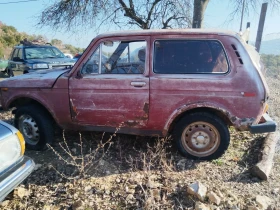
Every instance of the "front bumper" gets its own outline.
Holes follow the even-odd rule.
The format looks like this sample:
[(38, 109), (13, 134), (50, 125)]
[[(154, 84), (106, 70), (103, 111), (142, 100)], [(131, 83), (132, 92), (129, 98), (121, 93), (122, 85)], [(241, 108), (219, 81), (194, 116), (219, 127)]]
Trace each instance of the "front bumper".
[(34, 169), (35, 165), (34, 161), (30, 158), (26, 156), (23, 156), (19, 162), (18, 162), (9, 169), (2, 174), (0, 176), (0, 202), (16, 187), (26, 178), (27, 178)]
[(250, 132), (253, 133), (260, 133), (275, 132), (277, 127), (277, 126), (276, 122), (273, 121), (268, 114), (264, 114), (262, 117), (264, 121), (263, 123), (255, 124), (254, 124), (250, 126), (249, 127)]

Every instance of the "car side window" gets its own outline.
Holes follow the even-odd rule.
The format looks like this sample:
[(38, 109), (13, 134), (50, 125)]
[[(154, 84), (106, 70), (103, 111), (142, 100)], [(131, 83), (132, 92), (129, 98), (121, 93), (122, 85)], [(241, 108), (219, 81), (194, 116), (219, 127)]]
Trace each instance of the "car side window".
[(91, 56), (88, 60), (83, 67), (81, 71), (82, 74), (97, 74), (99, 72), (99, 68), (100, 52), (99, 47), (98, 47)]
[(154, 44), (154, 51), (153, 72), (161, 74), (201, 74), (226, 73), (228, 70), (228, 64), (224, 50), (220, 42), (213, 40), (157, 40)]
[(101, 52), (102, 62), (105, 61), (101, 67), (101, 73), (104, 74), (143, 74), (145, 70), (146, 46), (146, 41), (108, 41), (101, 44), (102, 48)]
[(21, 49), (19, 49), (18, 54), (19, 59), (23, 59), (23, 50)]
[(12, 60), (14, 61), (18, 61), (19, 57), (18, 56), (19, 49), (15, 49), (14, 54), (13, 52)]

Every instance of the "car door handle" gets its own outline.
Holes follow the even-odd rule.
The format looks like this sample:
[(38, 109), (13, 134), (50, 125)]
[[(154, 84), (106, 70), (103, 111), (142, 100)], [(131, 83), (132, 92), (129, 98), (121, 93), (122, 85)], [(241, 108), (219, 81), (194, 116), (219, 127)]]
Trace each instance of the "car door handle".
[(129, 84), (131, 84), (131, 86), (138, 87), (142, 87), (146, 85), (146, 82), (137, 81), (133, 81)]

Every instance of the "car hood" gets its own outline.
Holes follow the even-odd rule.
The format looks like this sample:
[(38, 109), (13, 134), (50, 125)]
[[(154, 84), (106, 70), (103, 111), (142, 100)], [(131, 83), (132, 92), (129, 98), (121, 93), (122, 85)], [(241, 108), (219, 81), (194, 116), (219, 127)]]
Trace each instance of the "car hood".
[(28, 59), (27, 62), (31, 64), (41, 63), (45, 63), (53, 65), (60, 65), (73, 63), (77, 62), (75, 60), (68, 58), (46, 58), (42, 59)]
[(0, 82), (0, 87), (21, 88), (19, 87), (26, 88), (51, 88), (54, 84), (58, 77), (59, 77), (66, 72), (70, 70), (69, 69), (59, 70), (54, 69), (52, 70), (38, 70), (30, 73), (17, 76), (6, 79)]

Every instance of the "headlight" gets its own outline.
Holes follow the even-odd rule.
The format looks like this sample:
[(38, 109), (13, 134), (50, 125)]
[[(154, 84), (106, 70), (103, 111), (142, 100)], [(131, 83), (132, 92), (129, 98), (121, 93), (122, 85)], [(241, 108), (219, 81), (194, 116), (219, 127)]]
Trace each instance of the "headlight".
[(45, 63), (39, 64), (41, 63), (37, 64), (33, 64), (33, 69), (48, 69), (49, 68), (48, 64), (43, 64)]
[(20, 132), (15, 133), (17, 134), (12, 134), (5, 138), (0, 141), (0, 171), (1, 171), (7, 168), (14, 163), (22, 156), (24, 152), (25, 146), (24, 140)]

